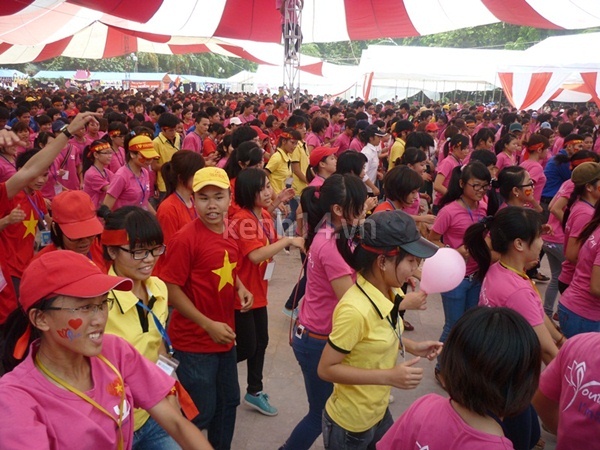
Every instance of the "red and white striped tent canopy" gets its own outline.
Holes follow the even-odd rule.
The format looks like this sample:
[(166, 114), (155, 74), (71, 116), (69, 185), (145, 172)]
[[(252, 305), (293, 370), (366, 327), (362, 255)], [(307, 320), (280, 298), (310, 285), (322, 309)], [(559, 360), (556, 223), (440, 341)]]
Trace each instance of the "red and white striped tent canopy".
[[(43, 60), (61, 55), (100, 58), (137, 51), (153, 51), (177, 53), (214, 50), (208, 38), (231, 40), (276, 43), (281, 41), (280, 15), (273, 0), (2, 0), (0, 11), (0, 58), (0, 62), (9, 62), (8, 57), (19, 56), (18, 62)], [(553, 29), (576, 29), (600, 26), (600, 2), (592, 0), (423, 0), (304, 0), (302, 29), (305, 42), (324, 42), (416, 36), (499, 22)], [(244, 52), (246, 43), (238, 50), (225, 47), (224, 51), (238, 56), (260, 58)], [(29, 51), (21, 48), (11, 50), (11, 46), (33, 46)], [(154, 50), (147, 42), (155, 44)]]

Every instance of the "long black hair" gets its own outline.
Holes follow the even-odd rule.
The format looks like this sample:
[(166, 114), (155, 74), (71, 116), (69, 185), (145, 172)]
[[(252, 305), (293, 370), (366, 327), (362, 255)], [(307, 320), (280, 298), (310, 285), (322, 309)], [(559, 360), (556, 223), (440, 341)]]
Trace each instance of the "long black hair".
[(532, 209), (514, 206), (509, 206), (499, 211), (495, 216), (488, 216), (481, 221), (470, 226), (465, 233), (464, 242), (466, 248), (477, 263), (479, 268), (477, 275), (482, 281), (490, 266), (492, 257), (491, 252), (486, 243), (485, 239), (488, 233), (490, 237), (493, 250), (501, 254), (505, 254), (515, 239), (522, 239), (530, 245), (541, 234), (543, 221), (542, 215)]
[[(469, 180), (473, 178), (491, 183), (491, 175), (487, 167), (478, 161), (472, 161), (464, 166), (458, 166), (453, 169), (446, 194), (442, 198), (440, 202), (440, 209), (450, 203), (459, 199), (463, 193), (463, 189), (462, 185), (466, 184)], [(490, 204), (488, 204), (488, 215), (490, 212)]]

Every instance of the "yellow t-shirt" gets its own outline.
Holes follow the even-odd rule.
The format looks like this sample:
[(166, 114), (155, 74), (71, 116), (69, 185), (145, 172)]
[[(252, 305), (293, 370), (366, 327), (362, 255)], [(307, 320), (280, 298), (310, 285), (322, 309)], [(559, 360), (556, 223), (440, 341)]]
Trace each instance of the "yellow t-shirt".
[(266, 168), (269, 172), (269, 179), (275, 195), (277, 195), (286, 188), (286, 180), (292, 176), (290, 155), (280, 148), (278, 148), (276, 152), (271, 156), (267, 164)]
[[(181, 149), (181, 137), (176, 133), (174, 145), (166, 139), (162, 132), (153, 140), (154, 148), (160, 156), (159, 163), (162, 165), (171, 160), (174, 153)], [(160, 170), (157, 173), (157, 187), (160, 192), (166, 192), (166, 186)]]
[[(299, 163), (300, 170), (302, 174), (306, 174), (309, 164), (308, 154), (303, 141), (299, 141), (294, 151), (291, 155), (291, 163)], [(300, 195), (303, 189), (307, 187), (307, 183), (302, 181), (293, 173), (293, 180), (292, 187), (297, 195)]]
[[(131, 291), (113, 291), (109, 292), (108, 298), (114, 299), (114, 304), (109, 314), (105, 332), (111, 334), (116, 335), (124, 339), (132, 345), (145, 357), (155, 363), (158, 359), (162, 338), (151, 315), (147, 314), (148, 329), (144, 333), (136, 306), (138, 299)], [(157, 277), (151, 276), (146, 282), (147, 291), (157, 299), (151, 308), (165, 329), (168, 316), (168, 296), (166, 284)], [(149, 418), (149, 414), (145, 410), (137, 408), (134, 411), (134, 430), (141, 428)], [(116, 276), (112, 266), (109, 271), (109, 275)]]
[[(388, 319), (394, 305), (392, 301), (359, 274), (356, 282), (344, 295), (334, 310), (332, 331), (329, 336), (329, 343), (335, 350), (346, 354), (341, 364), (366, 369), (390, 369), (395, 366), (399, 350), (399, 338), (403, 330), (402, 320), (398, 318), (395, 330)], [(346, 385), (334, 383), (334, 389), (326, 404), (326, 412), (338, 425), (351, 432), (359, 433), (370, 429), (382, 419), (389, 404), (390, 386), (372, 385)], [(398, 290), (399, 295), (404, 295)]]
[(395, 166), (395, 161), (403, 156), (405, 149), (405, 141), (399, 138), (396, 138), (395, 141), (390, 150), (389, 161), (389, 171)]

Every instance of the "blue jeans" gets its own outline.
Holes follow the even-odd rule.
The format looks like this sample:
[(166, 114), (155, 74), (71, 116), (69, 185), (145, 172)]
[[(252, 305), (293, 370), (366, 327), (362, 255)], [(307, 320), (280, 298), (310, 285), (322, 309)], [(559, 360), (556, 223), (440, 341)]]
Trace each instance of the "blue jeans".
[(318, 377), (317, 369), (320, 358), (327, 341), (310, 337), (305, 333), (299, 339), (294, 331), (294, 335), (292, 345), (295, 356), (302, 370), (309, 406), (309, 410), (305, 417), (298, 423), (282, 448), (286, 450), (309, 450), (322, 431), (322, 414), (326, 402), (333, 390), (333, 384), (322, 380)]
[(358, 433), (350, 432), (336, 424), (328, 415), (324, 409), (322, 420), (324, 446), (326, 450), (375, 450), (377, 443), (391, 427), (393, 424), (393, 419), (389, 410), (387, 408), (385, 414), (381, 421), (371, 428), (363, 432)]
[(456, 288), (448, 292), (441, 294), (445, 319), (443, 330), (440, 339), (441, 342), (445, 342), (452, 327), (465, 312), (478, 304), (481, 287), (481, 282), (475, 279), (465, 278)]
[(181, 448), (169, 434), (151, 417), (150, 417), (141, 428), (134, 432), (132, 450), (180, 450)]
[(558, 309), (559, 321), (561, 329), (566, 338), (570, 338), (578, 334), (593, 332), (600, 332), (600, 322), (591, 320), (583, 317), (571, 311), (559, 302)]
[(190, 395), (200, 413), (193, 421), (197, 428), (208, 430), (208, 439), (215, 450), (230, 450), (234, 431), (236, 416), (236, 409), (240, 402), (240, 392), (238, 380), (236, 351), (234, 346), (230, 351), (221, 353), (192, 353), (176, 351), (175, 356), (180, 363), (177, 369), (177, 374), (181, 383)]
[(543, 249), (547, 256), (551, 272), (551, 279), (547, 287), (544, 297), (544, 309), (545, 313), (548, 317), (552, 317), (554, 311), (554, 307), (558, 293), (558, 278), (560, 275), (562, 268), (562, 263), (565, 259), (563, 249), (563, 244), (558, 243), (544, 242)]

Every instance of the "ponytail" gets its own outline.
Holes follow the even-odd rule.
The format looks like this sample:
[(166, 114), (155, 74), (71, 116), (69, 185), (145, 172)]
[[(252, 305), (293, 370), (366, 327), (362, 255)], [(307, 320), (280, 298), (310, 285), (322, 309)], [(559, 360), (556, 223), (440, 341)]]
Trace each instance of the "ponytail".
[(464, 244), (469, 253), (477, 263), (479, 268), (477, 274), (477, 278), (482, 281), (490, 267), (492, 257), (491, 252), (485, 240), (488, 233), (490, 224), (494, 221), (494, 216), (487, 216), (479, 222), (472, 225), (467, 229), (464, 238)]
[(561, 223), (563, 230), (565, 229), (567, 222), (571, 212), (571, 209), (574, 204), (583, 194), (585, 191), (586, 184), (581, 185), (576, 185), (568, 200), (567, 204), (564, 211), (562, 223)]

